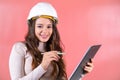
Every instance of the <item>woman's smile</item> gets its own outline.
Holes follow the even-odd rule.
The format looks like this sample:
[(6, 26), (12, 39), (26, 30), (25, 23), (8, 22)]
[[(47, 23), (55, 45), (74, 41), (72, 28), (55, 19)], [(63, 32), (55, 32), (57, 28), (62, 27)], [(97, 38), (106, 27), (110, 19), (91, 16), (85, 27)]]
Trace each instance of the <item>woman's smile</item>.
[(44, 34), (40, 34), (40, 36), (42, 39), (46, 39), (49, 38), (49, 35)]

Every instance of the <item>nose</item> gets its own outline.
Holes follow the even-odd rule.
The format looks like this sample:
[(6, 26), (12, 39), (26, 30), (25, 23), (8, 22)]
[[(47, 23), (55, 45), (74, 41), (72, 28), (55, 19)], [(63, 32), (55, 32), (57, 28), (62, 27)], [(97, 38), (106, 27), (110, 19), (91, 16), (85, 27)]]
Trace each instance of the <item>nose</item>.
[(44, 33), (45, 33), (49, 30), (47, 28), (43, 28), (42, 31)]

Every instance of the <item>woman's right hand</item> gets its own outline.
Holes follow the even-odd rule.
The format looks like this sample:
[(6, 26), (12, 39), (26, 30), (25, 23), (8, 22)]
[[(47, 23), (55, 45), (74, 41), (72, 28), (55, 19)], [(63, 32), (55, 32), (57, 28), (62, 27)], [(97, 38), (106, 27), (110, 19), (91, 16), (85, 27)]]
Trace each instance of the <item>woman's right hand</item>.
[(57, 51), (51, 51), (43, 53), (43, 58), (41, 63), (41, 67), (42, 66), (44, 70), (47, 70), (48, 67), (52, 61), (58, 61), (60, 57), (58, 56)]

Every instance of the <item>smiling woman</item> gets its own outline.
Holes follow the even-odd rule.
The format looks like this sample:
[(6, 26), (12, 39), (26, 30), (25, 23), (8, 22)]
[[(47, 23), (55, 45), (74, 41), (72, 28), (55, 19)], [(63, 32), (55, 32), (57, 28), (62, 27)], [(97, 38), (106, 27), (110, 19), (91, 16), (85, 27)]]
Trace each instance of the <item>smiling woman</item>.
[[(60, 52), (63, 53), (64, 50), (63, 50), (61, 46), (62, 46), (60, 36), (58, 31), (57, 28), (58, 17), (56, 11), (52, 5), (48, 3), (42, 2), (37, 4), (32, 8), (28, 17), (28, 32), (25, 38), (25, 41), (23, 41), (15, 43), (12, 49), (10, 56), (9, 65), (10, 71), (10, 75), (12, 80), (16, 80), (20, 79), (21, 80), (67, 80), (67, 76), (65, 68), (65, 64), (63, 59), (63, 55), (61, 54), (62, 55), (56, 54)], [(92, 70), (93, 66), (92, 62), (88, 62), (85, 67), (84, 70), (88, 72), (89, 72)]]
[[(67, 76), (65, 70), (64, 61), (63, 63), (62, 55), (57, 55), (58, 50), (59, 51), (61, 52), (63, 51), (60, 43), (60, 37), (56, 26), (57, 22), (57, 14), (54, 8), (48, 3), (39, 3), (32, 8), (28, 17), (28, 23), (29, 29), (27, 34), (25, 38), (25, 41), (17, 43), (14, 45), (10, 56), (10, 69), (11, 79), (13, 80), (20, 79), (29, 80), (27, 79), (36, 80), (57, 80), (55, 79), (63, 80), (67, 80)], [(14, 66), (13, 67), (13, 63), (20, 63), (18, 64), (14, 64)], [(15, 62), (16, 60), (17, 58), (17, 62)], [(25, 64), (25, 69), (24, 67)], [(43, 15), (44, 14), (46, 15)], [(42, 54), (43, 53), (45, 54)]]

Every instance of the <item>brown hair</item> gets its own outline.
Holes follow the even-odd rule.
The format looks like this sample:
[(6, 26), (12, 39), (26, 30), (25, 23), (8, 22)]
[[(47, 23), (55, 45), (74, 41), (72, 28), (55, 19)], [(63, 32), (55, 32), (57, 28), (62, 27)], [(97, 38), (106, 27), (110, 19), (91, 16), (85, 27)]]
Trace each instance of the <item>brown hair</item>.
[[(28, 32), (25, 38), (25, 43), (27, 47), (28, 50), (32, 56), (33, 60), (32, 65), (33, 69), (35, 68), (41, 63), (43, 56), (42, 56), (40, 51), (38, 50), (39, 42), (38, 38), (35, 36), (35, 23), (36, 19), (32, 20), (31, 18), (29, 21), (28, 19)], [(63, 50), (61, 46), (60, 36), (56, 26), (57, 25), (57, 21), (52, 21), (53, 23), (53, 32), (50, 38), (46, 43), (46, 45), (45, 50), (48, 51), (54, 50), (63, 52)], [(60, 58), (61, 57), (59, 61), (58, 62), (54, 62), (53, 64), (54, 70), (52, 74), (56, 74), (57, 69), (55, 65), (57, 64), (59, 69), (59, 73), (57, 77), (57, 80), (64, 80), (62, 79), (63, 77), (67, 79), (67, 74), (66, 76), (65, 66), (64, 62), (62, 58), (63, 57), (61, 54)]]

